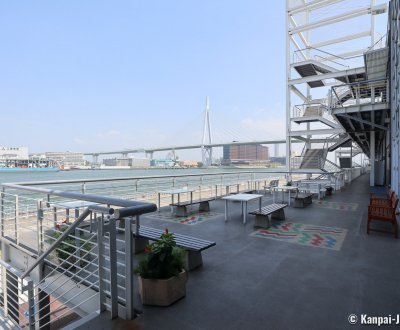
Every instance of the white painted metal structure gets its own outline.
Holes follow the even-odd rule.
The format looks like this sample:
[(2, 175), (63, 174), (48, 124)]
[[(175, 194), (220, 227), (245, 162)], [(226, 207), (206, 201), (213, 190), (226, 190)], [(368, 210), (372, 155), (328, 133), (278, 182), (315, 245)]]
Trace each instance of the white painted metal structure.
[[(286, 73), (287, 77), (286, 106), (286, 116), (287, 142), (286, 146), (287, 164), (289, 172), (297, 166), (291, 158), (292, 152), (292, 140), (297, 139), (304, 142), (304, 146), (300, 163), (300, 167), (309, 166), (323, 166), (328, 152), (349, 144), (349, 136), (343, 128), (330, 113), (330, 105), (329, 90), (332, 85), (355, 83), (367, 78), (363, 54), (375, 46), (375, 15), (385, 13), (387, 9), (387, 4), (376, 4), (376, 0), (286, 0)], [(319, 161), (312, 160), (317, 156)], [(326, 142), (321, 144), (321, 139)]]
[(206, 145), (210, 145), (212, 144), (211, 133), (210, 118), (209, 99), (210, 98), (206, 97), (206, 106), (204, 116), (204, 120), (203, 133), (201, 150), (202, 152), (202, 161), (204, 166), (210, 166), (212, 162), (212, 147)]

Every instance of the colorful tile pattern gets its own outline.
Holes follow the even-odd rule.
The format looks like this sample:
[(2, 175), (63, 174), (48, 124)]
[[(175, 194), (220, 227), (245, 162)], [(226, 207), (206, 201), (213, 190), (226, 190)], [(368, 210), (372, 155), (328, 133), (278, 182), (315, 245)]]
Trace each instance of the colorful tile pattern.
[(315, 205), (323, 208), (339, 210), (350, 211), (356, 211), (358, 207), (358, 203), (353, 203), (337, 202), (333, 202), (321, 200), (317, 200), (319, 201), (313, 201), (313, 205), (314, 203)]
[(146, 216), (148, 217), (166, 221), (188, 225), (195, 225), (204, 222), (221, 215), (222, 214), (212, 212), (192, 213), (190, 213), (185, 217), (176, 216), (170, 213), (165, 212), (161, 212), (159, 213), (155, 213), (147, 215)]
[(252, 233), (251, 236), (270, 239), (309, 246), (329, 249), (339, 251), (345, 238), (347, 233), (347, 229), (320, 226), (288, 222), (290, 223), (273, 224), (269, 229), (260, 229)]

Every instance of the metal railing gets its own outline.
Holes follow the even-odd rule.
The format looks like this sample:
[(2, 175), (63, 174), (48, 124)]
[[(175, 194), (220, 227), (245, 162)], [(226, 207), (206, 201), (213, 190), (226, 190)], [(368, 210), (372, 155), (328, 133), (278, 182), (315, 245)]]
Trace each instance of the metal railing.
[[(139, 215), (157, 210), (154, 204), (116, 198), (11, 184), (5, 184), (1, 193), (1, 224), (2, 256), (3, 260), (11, 260), (12, 265), (0, 260), (0, 269), (3, 279), (0, 283), (0, 305), (4, 315), (21, 328), (40, 329), (59, 328), (73, 321), (97, 311), (110, 310), (112, 318), (118, 316), (129, 319), (134, 317), (132, 281), (132, 244), (127, 245), (131, 240), (134, 232), (131, 224), (134, 218), (139, 227)], [(123, 220), (125, 224), (124, 235), (117, 233), (117, 220)], [(63, 203), (51, 201), (53, 196), (64, 199)], [(15, 253), (22, 253), (25, 258), (15, 258)], [(75, 213), (73, 218), (67, 213), (72, 209)], [(17, 192), (29, 192), (28, 196)], [(6, 192), (6, 188), (10, 189), (13, 193)], [(38, 199), (31, 198), (33, 193)]]
[(292, 118), (304, 117), (315, 116), (323, 116), (327, 111), (326, 101), (324, 100), (317, 101), (313, 100), (313, 101), (299, 105), (295, 105), (292, 109)]
[(349, 68), (348, 59), (336, 55), (316, 48), (308, 47), (303, 49), (297, 50), (293, 52), (293, 56), (292, 63), (297, 63), (302, 62), (308, 60), (315, 60), (322, 63), (328, 63), (328, 65), (332, 66), (337, 69), (343, 70), (344, 69)]
[(388, 97), (388, 85), (387, 80), (376, 80), (372, 81), (365, 81), (349, 84), (340, 85), (332, 87), (329, 94), (330, 95), (329, 100), (330, 109), (345, 107), (364, 104), (369, 104), (384, 103), (388, 102), (387, 95)]

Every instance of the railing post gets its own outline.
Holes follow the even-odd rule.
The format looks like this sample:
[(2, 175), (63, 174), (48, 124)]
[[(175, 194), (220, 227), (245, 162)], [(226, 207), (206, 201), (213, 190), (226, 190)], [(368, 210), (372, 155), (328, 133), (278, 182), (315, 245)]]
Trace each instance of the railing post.
[(125, 303), (126, 311), (126, 320), (131, 320), (135, 317), (134, 308), (134, 294), (133, 289), (134, 291), (133, 280), (133, 265), (132, 261), (134, 252), (133, 242), (132, 223), (132, 217), (127, 217), (129, 218), (125, 218), (125, 293), (126, 305)]
[(84, 181), (81, 185), (81, 190), (82, 194), (85, 194), (86, 188), (86, 184)]
[(44, 248), (43, 228), (43, 222), (44, 214), (42, 206), (42, 200), (38, 200), (37, 203), (37, 222), (38, 242), (38, 251), (39, 255), (43, 252)]
[(1, 237), (4, 237), (4, 227), (5, 213), (4, 215), (5, 209), (4, 211), (5, 205), (5, 187), (2, 187), (0, 202), (1, 203), (0, 210), (1, 214), (0, 215), (0, 219), (1, 233)]
[(98, 253), (98, 266), (99, 288), (99, 308), (100, 312), (106, 311), (106, 304), (105, 306), (106, 300), (105, 287), (104, 282), (106, 278), (105, 273), (106, 275), (105, 266), (105, 254), (104, 235), (103, 237), (104, 231), (104, 215), (100, 216), (97, 221), (97, 231)]
[[(116, 237), (116, 221), (109, 221), (108, 227), (109, 235), (109, 253), (110, 261), (109, 259), (110, 267), (110, 282), (111, 304), (111, 319), (118, 317), (118, 282), (117, 284), (118, 279), (117, 274), (118, 274), (117, 263), (117, 255), (116, 248), (117, 250)], [(125, 232), (126, 230), (126, 222), (125, 224)]]
[(15, 195), (15, 221), (14, 226), (15, 234), (14, 232), (16, 244), (18, 245), (19, 243), (19, 207), (19, 196), (17, 195)]
[(29, 329), (34, 330), (35, 328), (35, 318), (34, 299), (34, 294), (33, 281), (31, 280), (29, 280), (27, 284), (28, 296), (28, 315)]
[(375, 104), (375, 87), (373, 86), (371, 86), (371, 104)]

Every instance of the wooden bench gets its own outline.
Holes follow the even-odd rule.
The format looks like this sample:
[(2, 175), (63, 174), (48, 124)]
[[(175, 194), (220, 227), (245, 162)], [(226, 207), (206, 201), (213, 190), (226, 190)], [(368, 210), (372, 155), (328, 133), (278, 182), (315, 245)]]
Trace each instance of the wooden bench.
[(210, 211), (210, 209), (209, 202), (215, 200), (214, 196), (212, 198), (196, 200), (170, 204), (170, 206), (176, 207), (175, 208), (175, 215), (178, 216), (187, 216), (187, 206), (197, 204), (199, 204), (199, 212), (206, 212)]
[[(201, 252), (202, 251), (216, 245), (216, 243), (209, 241), (189, 236), (173, 233), (177, 246), (181, 247), (187, 250), (187, 256), (186, 262), (188, 270), (195, 269), (203, 264)], [(165, 231), (159, 229), (143, 226), (139, 226), (139, 235), (134, 234), (135, 238), (135, 253), (141, 252), (149, 243), (148, 240), (158, 241), (160, 237)]]
[(389, 222), (392, 224), (394, 237), (397, 238), (398, 236), (398, 226), (396, 216), (399, 200), (400, 199), (396, 198), (394, 203), (391, 207), (380, 206), (368, 205), (368, 212), (367, 235), (372, 231), (382, 232), (387, 233), (392, 233), (391, 231), (383, 229), (371, 228), (370, 224), (372, 220), (376, 220), (384, 222)]
[[(248, 213), (254, 215), (255, 215), (255, 222), (254, 226), (257, 227), (269, 228), (271, 225), (271, 220), (274, 219), (281, 220), (285, 220), (285, 216), (284, 209), (287, 205), (288, 204), (280, 204), (274, 203), (276, 204), (271, 204)], [(269, 218), (269, 215), (271, 215), (271, 218)]]
[(370, 200), (370, 205), (373, 206), (392, 207), (394, 207), (394, 205), (396, 201), (396, 196), (394, 191), (391, 191), (389, 197), (385, 196), (381, 196), (371, 195)]
[(312, 193), (298, 193), (297, 195), (293, 196), (290, 197), (294, 199), (294, 202), (293, 207), (298, 208), (303, 208), (308, 205), (311, 204), (312, 204)]

